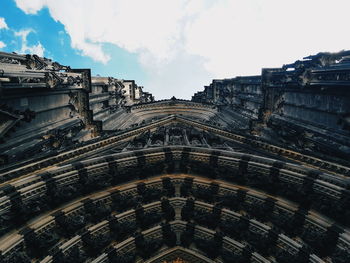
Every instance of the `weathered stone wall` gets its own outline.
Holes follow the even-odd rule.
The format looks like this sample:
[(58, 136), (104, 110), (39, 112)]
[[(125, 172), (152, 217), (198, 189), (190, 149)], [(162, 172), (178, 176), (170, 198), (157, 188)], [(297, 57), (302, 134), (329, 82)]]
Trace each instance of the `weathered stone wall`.
[(232, 118), (231, 122), (227, 121), (229, 128), (238, 130), (257, 136), (264, 140), (300, 151), (318, 155), (346, 159), (350, 154), (350, 92), (348, 88), (350, 84), (350, 64), (348, 60), (349, 52), (341, 52), (334, 54), (322, 53), (308, 57), (289, 65), (285, 65), (281, 68), (263, 69), (261, 76), (239, 77), (231, 79), (215, 80), (201, 92), (196, 93), (193, 97), (192, 101), (213, 103), (219, 106), (227, 119)]
[(132, 105), (136, 103), (147, 102), (154, 100), (152, 95), (148, 93), (143, 94), (142, 89), (131, 80), (132, 85), (128, 88), (132, 94), (136, 93), (131, 89), (137, 89), (138, 98), (125, 96), (125, 87), (122, 80), (106, 77), (95, 77), (91, 78), (90, 69), (72, 69), (67, 66), (63, 66), (50, 60), (33, 55), (22, 55), (0, 52), (0, 165), (49, 154), (54, 154), (59, 151), (80, 142), (88, 140), (100, 135), (105, 126), (115, 117), (125, 111), (125, 105)]
[[(134, 83), (125, 85), (124, 81), (111, 78), (97, 77), (91, 79), (88, 70), (73, 70), (38, 57), (0, 54), (6, 58), (0, 65), (3, 70), (0, 80), (1, 89), (0, 134), (8, 136), (1, 148), (13, 150), (11, 157), (14, 164), (0, 168), (0, 262), (79, 262), (109, 263), (160, 262), (181, 258), (191, 262), (290, 262), (337, 263), (350, 262), (350, 190), (350, 166), (305, 154), (309, 148), (314, 150), (314, 155), (321, 154), (335, 142), (346, 148), (340, 135), (347, 133), (346, 118), (335, 125), (333, 115), (348, 111), (345, 75), (341, 71), (333, 82), (335, 68), (324, 80), (319, 70), (305, 71), (300, 61), (290, 70), (290, 64), (281, 69), (264, 69), (262, 76), (241, 77), (230, 80), (217, 81), (194, 97), (201, 103), (175, 99), (153, 102), (153, 98)], [(319, 59), (311, 63), (321, 63), (324, 68), (332, 61), (333, 57)], [(19, 159), (22, 150), (33, 151), (25, 162)], [(79, 121), (79, 125), (58, 124), (68, 118)], [(327, 136), (337, 136), (324, 142)], [(11, 63), (16, 62), (15, 66), (5, 66)], [(87, 140), (80, 143), (75, 140)]]

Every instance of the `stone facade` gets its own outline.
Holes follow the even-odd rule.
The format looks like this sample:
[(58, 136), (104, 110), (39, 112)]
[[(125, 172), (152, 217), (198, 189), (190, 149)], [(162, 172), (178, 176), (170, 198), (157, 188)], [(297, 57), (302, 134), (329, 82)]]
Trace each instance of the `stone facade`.
[(233, 128), (243, 129), (245, 133), (249, 133), (275, 144), (283, 145), (297, 151), (302, 151), (311, 154), (318, 153), (321, 158), (346, 159), (350, 154), (350, 140), (349, 136), (350, 128), (350, 95), (348, 89), (350, 82), (349, 76), (350, 72), (349, 52), (345, 51), (336, 54), (328, 53), (322, 53), (299, 60), (292, 64), (285, 65), (280, 68), (264, 68), (260, 76), (240, 77), (231, 79), (215, 80), (201, 92), (197, 93), (192, 97), (192, 101), (212, 103), (219, 106), (221, 110), (226, 112), (237, 122), (232, 124)]
[(121, 112), (125, 111), (125, 107), (133, 104), (150, 102), (154, 100), (151, 94), (142, 92), (142, 87), (137, 86), (134, 81), (126, 81), (108, 77), (91, 77), (90, 69), (73, 69), (34, 55), (20, 55), (0, 52), (0, 115), (1, 119), (0, 128), (0, 164), (10, 164), (34, 156), (45, 156), (49, 154), (54, 155), (56, 152), (78, 143), (100, 136), (112, 120)]
[(19, 262), (66, 263), (70, 262), (119, 263), (145, 262), (149, 263), (182, 262), (210, 263), (253, 262), (268, 263), (307, 262), (350, 263), (350, 173), (348, 149), (349, 136), (348, 121), (350, 93), (347, 89), (348, 51), (337, 54), (322, 53), (277, 69), (263, 69), (261, 76), (243, 77), (214, 81), (201, 92), (196, 93), (191, 101), (175, 99), (157, 101), (133, 81), (97, 76), (92, 78), (88, 69), (73, 69), (36, 56), (0, 53), (0, 134), (1, 138), (0, 195), (0, 263)]

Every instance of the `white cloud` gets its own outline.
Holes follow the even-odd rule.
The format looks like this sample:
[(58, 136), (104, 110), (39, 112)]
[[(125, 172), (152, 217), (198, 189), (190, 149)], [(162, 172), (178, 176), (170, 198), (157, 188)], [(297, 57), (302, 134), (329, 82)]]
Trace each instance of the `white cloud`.
[(247, 1), (221, 1), (216, 5), (202, 12), (194, 22), (187, 25), (185, 30), (186, 40), (185, 44), (187, 52), (207, 57), (209, 61), (205, 64), (205, 68), (219, 77), (231, 77), (235, 75), (260, 74), (262, 67), (278, 67), (282, 65), (321, 51), (339, 51), (343, 49), (349, 49), (350, 36), (344, 32), (342, 25), (350, 24), (350, 17), (345, 14), (350, 7), (350, 1), (337, 0), (332, 2), (321, 0), (311, 0), (307, 1), (299, 0), (290, 1), (272, 0), (261, 0)]
[(2, 17), (0, 17), (0, 29), (8, 29), (8, 27), (6, 23), (4, 18)]
[(172, 96), (179, 98), (190, 98), (194, 92), (200, 90), (204, 84), (209, 83), (214, 76), (214, 75), (204, 69), (202, 65), (206, 62), (204, 59), (198, 56), (193, 56), (189, 55), (184, 52), (180, 52), (175, 58), (168, 62), (162, 67), (150, 64), (145, 71), (152, 77), (145, 81), (145, 90), (150, 91), (155, 94), (157, 99), (165, 98), (169, 98)]
[(5, 46), (6, 48), (6, 44), (4, 42), (0, 41), (0, 49), (4, 48)]
[(34, 30), (32, 29), (26, 29), (13, 33), (16, 35), (14, 36), (20, 37), (22, 41), (22, 45), (20, 50), (16, 51), (19, 53), (26, 53), (35, 54), (41, 57), (45, 56), (44, 55), (45, 49), (40, 42), (36, 45), (28, 46), (27, 37), (30, 33), (34, 32)]
[[(160, 94), (179, 95), (179, 86), (191, 89), (185, 94), (192, 94), (207, 84), (208, 76), (218, 78), (233, 77), (237, 75), (259, 74), (262, 67), (277, 67), (309, 55), (324, 51), (337, 51), (349, 48), (350, 36), (344, 30), (344, 25), (350, 24), (350, 17), (347, 13), (350, 7), (349, 0), (307, 0), (295, 0), (291, 1), (271, 0), (151, 0), (143, 1), (125, 0), (16, 0), (17, 6), (29, 14), (34, 14), (44, 7), (48, 8), (52, 17), (64, 25), (66, 32), (70, 35), (72, 48), (79, 49), (81, 53), (103, 63), (107, 63), (112, 54), (106, 54), (102, 47), (104, 43), (114, 44), (128, 51), (139, 55), (140, 61), (148, 73), (151, 80), (148, 84), (154, 86), (146, 86), (146, 90)], [(186, 73), (194, 70), (199, 72), (193, 87), (189, 87), (193, 80), (192, 75)], [(181, 76), (175, 75), (181, 71)]]
[(18, 0), (20, 1), (16, 1), (17, 6), (22, 9), (25, 13), (30, 14), (35, 14), (41, 9), (42, 9), (46, 2), (45, 0), (28, 0), (30, 1), (22, 0)]
[(153, 59), (157, 61), (163, 61), (174, 57), (173, 47), (179, 39), (181, 29), (180, 25), (181, 21), (183, 6), (187, 0), (174, 1), (154, 0), (143, 1), (133, 0), (123, 0), (119, 1), (109, 0), (63, 0), (59, 1), (49, 0), (37, 0), (33, 2), (24, 0), (17, 0), (16, 3), (23, 11), (29, 14), (34, 14), (46, 5), (48, 7), (53, 18), (63, 24), (72, 41), (72, 47), (81, 50), (83, 55), (87, 55), (98, 61), (105, 63), (110, 59), (109, 55), (103, 52), (101, 43), (111, 43), (123, 48), (130, 52), (148, 52), (153, 55)]

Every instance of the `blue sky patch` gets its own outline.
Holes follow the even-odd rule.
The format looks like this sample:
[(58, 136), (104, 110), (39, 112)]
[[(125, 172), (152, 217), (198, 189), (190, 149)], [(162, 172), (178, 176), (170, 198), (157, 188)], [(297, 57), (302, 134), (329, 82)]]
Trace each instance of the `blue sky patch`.
[(73, 68), (92, 68), (92, 75), (111, 76), (124, 79), (137, 79), (140, 83), (144, 82), (147, 78), (146, 74), (138, 62), (137, 55), (126, 51), (112, 44), (103, 44), (103, 50), (112, 57), (107, 64), (100, 63), (95, 61), (89, 57), (81, 55), (81, 51), (72, 48), (70, 36), (67, 34), (63, 25), (52, 18), (47, 8), (41, 9), (38, 13), (33, 15), (29, 14), (25, 14), (22, 10), (17, 7), (15, 2), (11, 0), (0, 0), (0, 17), (3, 17), (9, 29), (0, 29), (0, 40), (7, 45), (0, 51), (9, 52), (20, 52), (24, 43), (23, 42), (21, 36), (15, 35), (24, 30), (30, 30), (26, 38), (27, 42), (26, 45), (30, 47), (41, 44), (44, 49), (44, 56), (65, 65), (69, 65)]

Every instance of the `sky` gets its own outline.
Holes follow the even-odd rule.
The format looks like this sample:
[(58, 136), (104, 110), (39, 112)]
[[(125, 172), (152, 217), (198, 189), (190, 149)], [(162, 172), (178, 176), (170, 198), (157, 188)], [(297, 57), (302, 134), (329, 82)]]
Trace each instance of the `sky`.
[(110, 76), (122, 79), (134, 79), (138, 85), (145, 86), (144, 90), (153, 93), (158, 100), (173, 97), (188, 99), (196, 92), (201, 90), (214, 79), (218, 79), (260, 74), (262, 68), (278, 67), (319, 52), (335, 52), (350, 49), (350, 35), (347, 31), (350, 21), (350, 0), (151, 0), (0, 0), (0, 51), (22, 53), (31, 53), (46, 57), (73, 68), (92, 68), (92, 75)]

